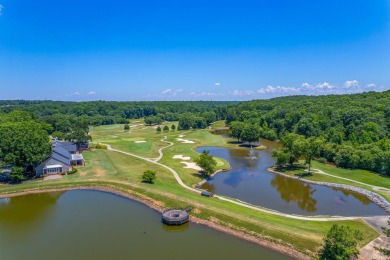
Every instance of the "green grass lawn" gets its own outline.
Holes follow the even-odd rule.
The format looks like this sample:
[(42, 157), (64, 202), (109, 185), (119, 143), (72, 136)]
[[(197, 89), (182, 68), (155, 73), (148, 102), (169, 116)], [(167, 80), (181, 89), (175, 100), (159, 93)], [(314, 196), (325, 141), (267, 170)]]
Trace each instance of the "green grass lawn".
[(369, 184), (375, 186), (385, 187), (390, 189), (390, 177), (381, 175), (370, 171), (357, 169), (352, 170), (340, 168), (331, 165), (327, 165), (314, 161), (312, 167), (319, 169), (327, 173), (331, 174), (335, 176), (342, 177)]
[[(252, 235), (292, 245), (299, 251), (314, 254), (321, 245), (322, 238), (334, 222), (301, 221), (259, 212), (216, 199), (203, 197), (195, 193), (190, 192), (179, 186), (173, 176), (163, 168), (120, 153), (103, 150), (94, 150), (83, 154), (87, 162), (85, 167), (78, 167), (79, 171), (75, 174), (66, 176), (59, 180), (45, 181), (40, 180), (25, 182), (19, 185), (1, 185), (0, 193), (31, 189), (87, 186), (105, 186), (114, 187), (119, 190), (131, 193), (136, 196), (147, 197), (156, 204), (167, 208), (176, 207), (182, 208), (193, 205), (194, 209), (191, 214), (200, 218), (213, 221), (219, 224), (243, 231)], [(336, 223), (348, 225), (363, 232), (364, 236), (364, 244), (369, 242), (377, 236), (376, 232), (359, 219), (355, 221), (340, 221)], [(157, 171), (157, 179), (155, 184), (141, 183), (141, 175), (147, 169)], [(193, 138), (205, 134), (200, 132), (194, 134)], [(182, 151), (188, 151), (182, 145)], [(296, 238), (299, 233), (299, 239)]]
[[(333, 223), (345, 224), (362, 231), (364, 235), (364, 245), (379, 235), (361, 220), (351, 221), (332, 221), (326, 222), (297, 220), (268, 214), (249, 209), (213, 198), (207, 198), (186, 190), (179, 185), (169, 171), (157, 165), (116, 152), (104, 150), (94, 150), (83, 153), (87, 165), (78, 168), (78, 173), (65, 176), (61, 179), (49, 181), (27, 181), (19, 185), (0, 185), (0, 193), (33, 189), (86, 186), (108, 186), (143, 198), (147, 197), (154, 203), (167, 208), (194, 206), (192, 214), (197, 217), (215, 222), (248, 233), (248, 234), (291, 245), (301, 252), (307, 252), (312, 255), (316, 253), (322, 242), (322, 238)], [(164, 149), (164, 155), (160, 162), (176, 170), (185, 184), (190, 186), (198, 182), (202, 179), (197, 171), (192, 169), (185, 169), (180, 159), (173, 159), (172, 157), (179, 154), (191, 157), (190, 162), (199, 155), (194, 149), (201, 146), (219, 146), (231, 148), (239, 148), (237, 144), (221, 136), (211, 134), (209, 130), (172, 131), (158, 134), (153, 126), (144, 126), (142, 120), (131, 120), (132, 129), (128, 132), (124, 132), (123, 125), (114, 125), (94, 127), (91, 131), (94, 142), (106, 143), (117, 149), (149, 158), (154, 158), (158, 156), (158, 149), (167, 146), (167, 143), (159, 141), (166, 135), (167, 141), (175, 143), (172, 147)], [(372, 183), (383, 182), (382, 177), (367, 172), (347, 173), (354, 178)], [(141, 182), (141, 174), (147, 170), (157, 171), (157, 179), (154, 185)], [(314, 174), (311, 179), (342, 183), (345, 181), (331, 177)], [(230, 167), (227, 161), (216, 157), (219, 169), (225, 169)], [(178, 141), (179, 135), (183, 135), (182, 139), (186, 139), (196, 142), (191, 145)], [(321, 168), (317, 164), (313, 166), (331, 174), (328, 168)], [(336, 168), (334, 175), (345, 173)], [(345, 180), (346, 184), (356, 185)], [(214, 127), (222, 125), (220, 121)], [(136, 143), (136, 141), (147, 141), (142, 143)], [(294, 175), (296, 171), (288, 173)], [(169, 127), (173, 123), (167, 123)]]

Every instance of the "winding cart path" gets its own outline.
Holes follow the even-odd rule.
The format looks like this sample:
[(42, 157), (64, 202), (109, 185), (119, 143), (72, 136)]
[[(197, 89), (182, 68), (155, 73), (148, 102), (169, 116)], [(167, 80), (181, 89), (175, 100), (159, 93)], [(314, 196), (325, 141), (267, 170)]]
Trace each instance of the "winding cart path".
[[(309, 217), (297, 215), (288, 214), (266, 209), (256, 206), (240, 201), (218, 195), (215, 195), (214, 198), (234, 204), (257, 211), (288, 218), (301, 220), (316, 221), (329, 221), (352, 220), (360, 219), (363, 218), (358, 216), (346, 217), (339, 216), (325, 217)], [(111, 151), (120, 153), (134, 157), (160, 166), (168, 170), (175, 178), (179, 185), (188, 190), (200, 194), (201, 190), (191, 187), (185, 184), (181, 179), (179, 175), (175, 170), (168, 166), (164, 164), (157, 162), (162, 158), (163, 154), (162, 150), (175, 144), (171, 142), (165, 141), (165, 138), (161, 140), (170, 144), (165, 147), (159, 149), (160, 156), (154, 159), (147, 158), (134, 154), (126, 152), (112, 148), (110, 144), (105, 144), (110, 152)]]
[(332, 177), (348, 181), (359, 184), (371, 187), (374, 190), (386, 191), (390, 192), (390, 189), (384, 187), (378, 186), (373, 185), (365, 183), (350, 179), (329, 174), (321, 170), (317, 169), (313, 169), (311, 170), (316, 172), (316, 173)]

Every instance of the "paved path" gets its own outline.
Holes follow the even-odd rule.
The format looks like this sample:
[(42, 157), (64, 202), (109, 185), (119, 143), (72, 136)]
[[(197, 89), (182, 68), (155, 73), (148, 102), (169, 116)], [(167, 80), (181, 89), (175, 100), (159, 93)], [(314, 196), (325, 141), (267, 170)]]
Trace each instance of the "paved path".
[(340, 179), (345, 180), (359, 184), (371, 187), (372, 188), (375, 190), (390, 191), (390, 189), (383, 187), (373, 185), (361, 182), (346, 178), (337, 176), (330, 174), (327, 173), (319, 169), (311, 169), (313, 170), (317, 173)]
[(167, 137), (165, 135), (164, 138), (159, 141), (163, 142), (168, 143), (168, 145), (159, 149), (158, 152), (159, 152), (159, 156), (156, 158), (151, 159), (154, 160), (156, 162), (160, 161), (163, 156), (162, 150), (169, 147), (174, 145), (174, 143), (167, 141), (166, 140)]
[(383, 216), (381, 217), (369, 217), (363, 218), (364, 221), (373, 228), (380, 234), (380, 236), (372, 241), (368, 244), (362, 248), (361, 247), (360, 252), (359, 259), (371, 259), (382, 260), (389, 259), (374, 248), (376, 247), (383, 248), (390, 248), (390, 238), (389, 238), (383, 233), (381, 228), (383, 227), (387, 227), (388, 225), (387, 221), (389, 220), (389, 216)]
[[(235, 200), (221, 196), (215, 194), (214, 198), (218, 199), (234, 204), (251, 209), (261, 212), (288, 218), (300, 220), (317, 221), (328, 221), (353, 220), (361, 218), (357, 216), (349, 217), (342, 217), (338, 216), (330, 217), (308, 217), (304, 216), (287, 214), (258, 207), (241, 201)], [(105, 144), (108, 150), (128, 155), (160, 166), (170, 171), (175, 178), (179, 185), (186, 189), (199, 194), (201, 193), (201, 190), (191, 187), (185, 184), (181, 179), (178, 173), (173, 169), (159, 162), (154, 159), (147, 158), (137, 155), (112, 148), (109, 144)], [(163, 149), (167, 147), (165, 147), (160, 150), (161, 154)], [(168, 147), (172, 145), (166, 146)]]

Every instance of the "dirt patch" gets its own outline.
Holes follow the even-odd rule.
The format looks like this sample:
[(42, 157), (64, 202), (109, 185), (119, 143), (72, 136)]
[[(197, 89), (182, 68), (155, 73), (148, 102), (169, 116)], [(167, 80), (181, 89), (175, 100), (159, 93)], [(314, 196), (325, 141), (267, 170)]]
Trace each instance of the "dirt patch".
[(106, 175), (107, 172), (104, 170), (100, 168), (95, 169), (93, 170), (95, 174), (95, 176), (101, 177), (102, 176)]
[(191, 211), (191, 212), (195, 214), (200, 214), (201, 212), (201, 210), (197, 208), (196, 208)]
[(51, 175), (45, 176), (43, 180), (45, 181), (50, 180), (61, 179), (62, 177), (62, 175), (58, 174), (54, 174), (56, 175)]

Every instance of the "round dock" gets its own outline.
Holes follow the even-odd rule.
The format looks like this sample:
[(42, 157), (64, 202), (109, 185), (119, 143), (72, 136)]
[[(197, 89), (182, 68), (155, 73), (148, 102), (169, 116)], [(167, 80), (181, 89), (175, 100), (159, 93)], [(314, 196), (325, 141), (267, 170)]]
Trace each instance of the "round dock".
[(167, 224), (168, 225), (181, 225), (189, 221), (189, 215), (187, 211), (183, 210), (168, 210), (163, 213), (162, 218), (163, 223)]

